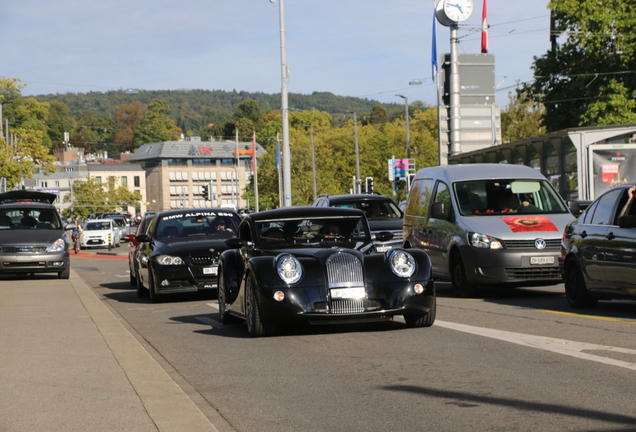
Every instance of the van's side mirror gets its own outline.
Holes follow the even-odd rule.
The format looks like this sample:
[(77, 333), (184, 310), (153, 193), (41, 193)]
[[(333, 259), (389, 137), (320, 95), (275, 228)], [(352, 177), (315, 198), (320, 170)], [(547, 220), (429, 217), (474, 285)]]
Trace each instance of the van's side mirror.
[(449, 215), (446, 211), (445, 213), (444, 203), (440, 202), (434, 202), (431, 208), (431, 217), (437, 219), (449, 220)]
[(632, 228), (636, 227), (636, 216), (620, 216), (618, 219), (618, 224), (620, 228)]
[(580, 205), (578, 201), (574, 200), (568, 200), (567, 203), (569, 209), (572, 215), (577, 216), (580, 214)]

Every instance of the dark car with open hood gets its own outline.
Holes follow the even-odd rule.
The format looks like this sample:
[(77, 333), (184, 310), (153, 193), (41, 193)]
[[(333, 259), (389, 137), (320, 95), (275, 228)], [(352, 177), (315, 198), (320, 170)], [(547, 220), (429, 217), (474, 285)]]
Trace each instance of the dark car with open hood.
[(154, 215), (144, 232), (135, 237), (138, 247), (135, 276), (138, 296), (149, 295), (152, 303), (163, 300), (165, 294), (205, 291), (215, 292), (217, 288), (217, 267), (220, 254), (228, 248), (224, 240), (236, 237), (240, 219), (236, 213), (230, 210), (215, 208), (199, 208), (162, 211)]
[(392, 234), (387, 231), (372, 234), (366, 217), (362, 210), (330, 207), (291, 207), (249, 214), (244, 217), (240, 225), (237, 239), (226, 240), (230, 249), (222, 253), (218, 270), (219, 298), (219, 314), (222, 322), (227, 323), (234, 317), (246, 320), (248, 332), (253, 336), (266, 336), (274, 334), (276, 324), (298, 321), (314, 324), (337, 324), (389, 320), (398, 315), (402, 315), (408, 327), (428, 327), (434, 323), (436, 314), (436, 300), (430, 262), (426, 253), (420, 250), (397, 247), (378, 253), (376, 241), (381, 243), (391, 239)]
[(0, 194), (0, 274), (12, 274), (57, 273), (60, 278), (68, 279), (70, 274), (69, 241), (65, 229), (71, 226), (65, 227), (53, 203), (56, 199), (57, 194), (28, 190), (14, 190)]

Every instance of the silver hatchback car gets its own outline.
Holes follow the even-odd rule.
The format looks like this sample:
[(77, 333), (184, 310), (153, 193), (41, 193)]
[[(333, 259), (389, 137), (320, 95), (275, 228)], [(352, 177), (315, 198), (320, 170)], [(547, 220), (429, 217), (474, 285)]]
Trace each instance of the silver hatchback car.
[(0, 273), (24, 274), (45, 273), (57, 273), (60, 278), (68, 280), (70, 273), (69, 246), (69, 240), (61, 219), (56, 209), (52, 204), (57, 199), (55, 194), (29, 190), (16, 190), (0, 194)]

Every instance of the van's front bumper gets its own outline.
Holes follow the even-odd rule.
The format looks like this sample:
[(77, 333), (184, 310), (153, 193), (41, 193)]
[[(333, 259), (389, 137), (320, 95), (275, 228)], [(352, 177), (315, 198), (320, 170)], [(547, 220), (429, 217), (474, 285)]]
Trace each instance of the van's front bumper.
[(549, 284), (559, 283), (561, 279), (561, 272), (559, 266), (560, 251), (557, 247), (543, 250), (531, 249), (519, 249), (511, 250), (507, 249), (495, 250), (476, 248), (472, 246), (464, 246), (460, 248), (468, 281), (473, 284), (511, 284), (533, 282)]

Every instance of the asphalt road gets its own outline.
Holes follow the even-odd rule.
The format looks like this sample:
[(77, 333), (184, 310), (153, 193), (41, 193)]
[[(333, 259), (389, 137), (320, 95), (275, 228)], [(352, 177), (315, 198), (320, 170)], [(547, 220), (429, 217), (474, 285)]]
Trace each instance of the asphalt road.
[(563, 286), (506, 290), (482, 290), (475, 299), (453, 299), (448, 284), (438, 283), (437, 323), (429, 329), (408, 329), (401, 318), (389, 323), (371, 325), (285, 328), (277, 337), (250, 339), (243, 323), (223, 325), (218, 321), (216, 300), (194, 295), (169, 297), (167, 303), (151, 304), (147, 298), (139, 299), (129, 281), (127, 261), (74, 258), (73, 267), (96, 292), (205, 413), (225, 418), (224, 430), (249, 431), (550, 431), (613, 431), (636, 430), (636, 303), (625, 301), (601, 302), (596, 309), (576, 311), (569, 308), (563, 294)]

